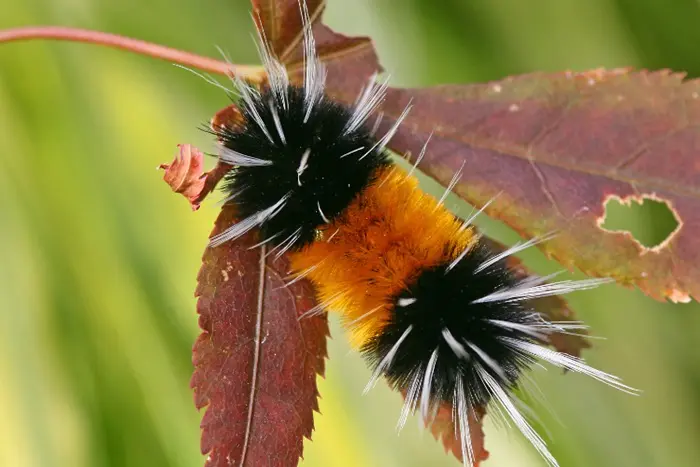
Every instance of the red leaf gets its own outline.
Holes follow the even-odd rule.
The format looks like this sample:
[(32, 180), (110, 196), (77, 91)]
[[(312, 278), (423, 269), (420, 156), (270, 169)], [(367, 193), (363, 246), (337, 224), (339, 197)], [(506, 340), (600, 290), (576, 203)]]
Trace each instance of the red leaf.
[[(456, 428), (453, 418), (453, 409), (450, 403), (443, 403), (439, 408), (434, 419), (430, 425), (431, 432), (436, 439), (442, 442), (446, 452), (451, 452), (459, 461), (463, 461), (462, 450), (461, 436), (458, 425)], [(470, 436), (474, 457), (474, 467), (479, 467), (480, 463), (488, 459), (489, 453), (485, 448), (485, 436), (483, 430), (483, 419), (485, 415), (485, 409), (478, 408), (470, 412), (469, 423)]]
[[(420, 168), (445, 186), (464, 162), (468, 168), (453, 191), (477, 207), (501, 193), (486, 213), (503, 221), (527, 238), (558, 231), (560, 235), (540, 247), (568, 268), (578, 267), (587, 275), (612, 277), (623, 284), (634, 285), (656, 299), (687, 301), (700, 295), (700, 205), (700, 166), (697, 155), (700, 144), (700, 81), (683, 81), (683, 76), (665, 71), (632, 73), (625, 70), (597, 71), (582, 73), (536, 73), (483, 84), (444, 86), (421, 90), (391, 89), (385, 107), (384, 131), (412, 100), (412, 111), (389, 145), (396, 151), (418, 153), (430, 133), (434, 134)], [(601, 228), (605, 204), (609, 198), (640, 199), (645, 197), (665, 201), (680, 225), (658, 248), (646, 248), (625, 232), (610, 232)]]
[[(314, 291), (303, 280), (287, 288), (280, 288), (288, 267), (286, 259), (266, 263), (265, 272), (261, 271), (260, 252), (246, 249), (256, 241), (252, 234), (234, 243), (228, 243), (206, 252), (197, 290), (200, 325), (204, 331), (195, 345), (193, 359), (196, 369), (192, 380), (197, 408), (209, 406), (202, 422), (202, 451), (209, 454), (207, 465), (294, 466), (302, 454), (303, 436), (310, 437), (313, 426), (312, 411), (317, 408), (315, 374), (324, 372), (325, 341), (328, 331), (326, 317), (313, 317), (298, 321), (297, 317), (313, 306)], [(272, 47), (288, 66), (293, 79), (299, 79), (301, 26), (297, 0), (285, 1), (253, 2)], [(334, 53), (346, 45), (369, 44), (369, 39), (349, 40), (318, 23), (314, 26), (319, 52), (327, 54)], [(361, 67), (349, 74), (330, 65), (327, 72), (337, 80), (344, 74), (350, 78), (343, 82), (357, 93), (376, 66), (370, 66), (364, 74)], [(236, 126), (241, 116), (236, 106), (228, 106), (216, 114), (211, 123), (213, 129)], [(224, 208), (212, 235), (221, 231), (235, 221), (232, 208)], [(323, 8), (322, 1), (309, 3), (311, 17), (318, 19)], [(217, 178), (210, 177), (212, 184), (197, 197), (200, 202), (229, 168), (225, 167)], [(374, 53), (370, 46), (358, 48), (355, 53), (343, 54), (346, 58), (363, 53), (361, 62), (367, 62), (367, 50)], [(260, 294), (252, 293), (260, 283), (266, 290)], [(368, 61), (376, 63), (376, 56), (372, 55)], [(278, 50), (285, 43), (286, 51)]]
[(211, 120), (210, 125), (211, 130), (215, 133), (223, 129), (228, 129), (232, 130), (244, 120), (241, 113), (237, 106), (232, 104), (217, 112)]
[[(287, 57), (293, 54), (301, 39), (302, 23), (300, 13), (299, 0), (252, 0), (253, 14), (257, 28), (263, 30), (271, 50), (278, 56), (283, 63), (287, 63)], [(316, 23), (325, 8), (325, 0), (307, 0), (306, 4), (312, 23)]]
[[(253, 233), (242, 238), (205, 251), (197, 289), (199, 321), (203, 331), (193, 349), (194, 374), (190, 385), (194, 388), (196, 407), (207, 409), (202, 421), (202, 452), (208, 455), (206, 466), (296, 466), (303, 450), (303, 437), (310, 438), (313, 428), (313, 411), (318, 409), (316, 375), (323, 374), (328, 330), (326, 317), (297, 318), (314, 305), (314, 292), (307, 282), (299, 281), (285, 288), (283, 280), (290, 266), (284, 257), (276, 261), (263, 258), (264, 251), (261, 247), (249, 249), (257, 241)], [(218, 218), (212, 236), (234, 223), (235, 217), (232, 207), (225, 207)]]
[[(426, 424), (437, 441), (441, 442), (446, 452), (450, 452), (461, 462), (463, 462), (461, 435), (458, 425), (455, 425), (454, 410), (452, 405), (448, 402), (443, 402), (436, 411), (434, 417)], [(486, 412), (485, 408), (480, 407), (470, 411), (469, 422), (470, 438), (474, 455), (474, 459), (475, 463), (473, 467), (479, 467), (479, 463), (488, 459), (489, 453), (485, 448), (485, 435), (483, 431), (483, 420)], [(401, 391), (404, 403), (407, 395), (406, 391)]]
[[(307, 4), (318, 55), (326, 65), (327, 71), (328, 93), (335, 98), (352, 103), (371, 75), (382, 70), (370, 38), (366, 37), (348, 37), (333, 31), (321, 22), (322, 15), (325, 8), (325, 0), (307, 0)], [(257, 27), (262, 28), (273, 52), (287, 68), (291, 79), (297, 83), (301, 83), (303, 70), (302, 25), (298, 0), (252, 0)]]
[[(469, 168), (454, 192), (479, 208), (500, 192), (500, 198), (488, 208), (486, 213), (505, 222), (528, 239), (557, 230), (563, 234), (540, 247), (567, 267), (580, 269), (588, 275), (613, 277), (621, 283), (636, 286), (654, 298), (684, 301), (700, 294), (700, 238), (692, 234), (700, 228), (700, 197), (695, 187), (700, 183), (700, 165), (694, 162), (700, 138), (697, 128), (700, 117), (699, 81), (682, 82), (683, 75), (663, 71), (634, 73), (622, 69), (608, 71), (596, 70), (584, 73), (535, 73), (482, 84), (445, 86), (425, 89), (390, 89), (384, 111), (383, 131), (393, 124), (410, 100), (414, 108), (389, 145), (398, 152), (418, 154), (429, 134), (435, 134), (420, 168), (446, 186), (464, 161)], [(319, 22), (324, 2), (315, 0), (309, 6), (320, 57), (328, 66), (327, 92), (337, 99), (351, 105), (367, 78), (381, 69), (370, 40), (364, 37), (349, 38), (335, 33)], [(679, 221), (679, 228), (656, 249), (645, 248), (627, 232), (608, 232), (601, 228), (606, 201), (613, 196), (625, 200), (648, 198), (664, 200)], [(298, 81), (301, 65), (299, 12), (296, 0), (252, 1), (272, 47)]]
[(205, 197), (213, 190), (220, 179), (230, 170), (231, 166), (226, 164), (218, 163), (214, 170), (203, 174), (203, 155), (199, 150), (188, 144), (178, 145), (179, 153), (170, 164), (162, 164), (158, 167), (165, 170), (163, 180), (168, 183), (174, 192), (182, 194), (190, 203), (193, 210), (197, 210)]

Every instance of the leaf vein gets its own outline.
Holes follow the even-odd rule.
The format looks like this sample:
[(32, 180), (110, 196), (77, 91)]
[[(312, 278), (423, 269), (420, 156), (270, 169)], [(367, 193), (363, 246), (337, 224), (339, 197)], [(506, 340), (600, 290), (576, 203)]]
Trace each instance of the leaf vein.
[(249, 444), (253, 421), (260, 356), (261, 346), (262, 324), (262, 318), (264, 310), (264, 302), (266, 279), (266, 268), (265, 259), (266, 245), (262, 244), (260, 248), (259, 280), (258, 289), (254, 346), (254, 352), (248, 410), (243, 446), (239, 466), (244, 467)]

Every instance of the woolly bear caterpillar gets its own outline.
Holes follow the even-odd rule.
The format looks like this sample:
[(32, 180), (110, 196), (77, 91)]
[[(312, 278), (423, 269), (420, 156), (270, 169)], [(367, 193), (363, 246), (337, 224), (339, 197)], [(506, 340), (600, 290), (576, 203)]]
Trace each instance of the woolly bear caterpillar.
[(240, 220), (211, 240), (212, 247), (238, 238), (256, 228), (259, 232), (258, 248), (277, 258), (289, 252), (296, 281), (305, 277), (315, 286), (320, 304), (309, 313), (338, 312), (351, 332), (354, 345), (361, 351), (373, 371), (367, 391), (383, 376), (392, 387), (407, 394), (399, 425), (404, 425), (407, 413), (418, 410), (428, 424), (435, 409), (443, 403), (451, 404), (466, 466), (475, 464), (468, 426), (469, 414), (477, 408), (494, 403), (497, 413), (510, 418), (551, 466), (558, 465), (543, 441), (519, 411), (513, 391), (523, 372), (539, 361), (584, 374), (628, 393), (635, 392), (615, 377), (591, 367), (578, 358), (544, 347), (551, 333), (577, 331), (581, 324), (550, 322), (527, 307), (528, 300), (593, 288), (606, 281), (602, 279), (550, 282), (551, 277), (518, 279), (506, 264), (507, 257), (550, 238), (536, 238), (496, 254), (483, 243), (471, 222), (458, 220), (442, 203), (419, 189), (416, 178), (391, 162), (386, 146), (410, 111), (408, 106), (389, 131), (377, 138), (368, 122), (383, 101), (387, 83), (369, 82), (352, 107), (334, 101), (324, 93), (326, 70), (318, 58), (306, 4), (299, 3), (304, 26), (304, 86), (291, 84), (283, 65), (273, 56), (261, 32), (261, 51), (269, 82), (260, 90), (237, 78), (233, 80), (241, 99), (240, 120), (232, 126), (216, 129), (221, 160), (234, 166), (226, 177), (227, 202), (234, 205)]

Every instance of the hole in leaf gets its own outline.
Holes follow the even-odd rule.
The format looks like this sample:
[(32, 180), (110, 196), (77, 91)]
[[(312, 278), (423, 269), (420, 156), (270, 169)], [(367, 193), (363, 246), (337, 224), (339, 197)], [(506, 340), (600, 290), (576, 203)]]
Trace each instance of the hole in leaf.
[(646, 248), (653, 248), (661, 246), (677, 231), (680, 225), (680, 221), (668, 202), (653, 196), (643, 195), (624, 198), (624, 199), (612, 195), (606, 199), (604, 219), (600, 226), (604, 229), (612, 232), (621, 231), (629, 232), (638, 243)]

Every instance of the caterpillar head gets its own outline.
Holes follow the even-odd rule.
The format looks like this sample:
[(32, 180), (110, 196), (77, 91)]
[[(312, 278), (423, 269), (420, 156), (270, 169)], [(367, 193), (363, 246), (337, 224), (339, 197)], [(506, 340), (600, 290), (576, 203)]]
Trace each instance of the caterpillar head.
[(237, 163), (227, 176), (224, 189), (236, 207), (240, 218), (265, 220), (259, 224), (261, 238), (278, 245), (284, 242), (296, 250), (314, 240), (317, 230), (337, 217), (359, 193), (372, 181), (375, 170), (388, 163), (387, 155), (364, 126), (348, 129), (353, 113), (350, 109), (323, 96), (319, 97), (307, 114), (304, 89), (288, 84), (282, 97), (269, 87), (260, 93), (250, 91), (250, 101), (242, 110), (242, 122), (234, 128), (220, 130), (218, 137), (220, 141), (222, 158)]

